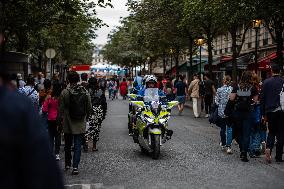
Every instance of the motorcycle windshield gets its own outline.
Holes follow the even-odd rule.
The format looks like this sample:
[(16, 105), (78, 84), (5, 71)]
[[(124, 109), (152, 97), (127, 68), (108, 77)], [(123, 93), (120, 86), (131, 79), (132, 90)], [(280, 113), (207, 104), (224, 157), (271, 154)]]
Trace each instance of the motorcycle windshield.
[(159, 101), (158, 88), (148, 88), (145, 90), (144, 97), (144, 102), (146, 102)]

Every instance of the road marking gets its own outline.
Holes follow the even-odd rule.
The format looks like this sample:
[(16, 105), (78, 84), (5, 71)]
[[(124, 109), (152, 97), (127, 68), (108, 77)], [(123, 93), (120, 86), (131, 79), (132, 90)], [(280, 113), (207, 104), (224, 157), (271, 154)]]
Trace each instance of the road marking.
[(65, 188), (68, 189), (74, 189), (72, 188), (77, 189), (77, 188), (84, 189), (93, 189), (91, 188), (99, 189), (103, 189), (101, 188), (108, 189), (124, 189), (125, 187), (120, 185), (116, 185), (108, 186), (107, 187), (102, 184), (104, 183), (96, 183), (92, 184), (75, 184), (65, 185)]
[(91, 189), (91, 185), (89, 184), (82, 184), (82, 189)]

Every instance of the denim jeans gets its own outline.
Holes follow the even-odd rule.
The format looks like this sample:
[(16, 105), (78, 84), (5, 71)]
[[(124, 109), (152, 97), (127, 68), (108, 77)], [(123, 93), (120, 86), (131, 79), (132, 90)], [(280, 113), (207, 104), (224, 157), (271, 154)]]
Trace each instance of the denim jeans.
[(71, 147), (74, 140), (74, 147), (73, 164), (73, 168), (78, 168), (80, 162), (81, 152), (82, 138), (83, 140), (82, 134), (74, 134), (76, 135), (70, 134), (66, 134), (65, 132), (64, 136), (65, 140), (65, 166), (71, 166), (72, 155), (71, 154)]
[(219, 125), (221, 129), (220, 132), (220, 134), (222, 146), (225, 146), (230, 147), (232, 143), (232, 128), (228, 123), (228, 119), (226, 118), (221, 118), (220, 121)]
[(241, 152), (247, 153), (249, 149), (250, 139), (251, 134), (253, 125), (253, 116), (251, 112), (235, 112), (235, 129), (238, 131), (236, 131), (238, 134), (238, 140), (240, 151)]

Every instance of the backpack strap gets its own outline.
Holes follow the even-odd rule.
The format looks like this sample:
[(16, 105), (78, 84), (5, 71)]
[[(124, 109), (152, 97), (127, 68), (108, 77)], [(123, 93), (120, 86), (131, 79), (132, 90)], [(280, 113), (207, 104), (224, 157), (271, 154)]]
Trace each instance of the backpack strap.
[(28, 98), (35, 90), (34, 87), (27, 95)]

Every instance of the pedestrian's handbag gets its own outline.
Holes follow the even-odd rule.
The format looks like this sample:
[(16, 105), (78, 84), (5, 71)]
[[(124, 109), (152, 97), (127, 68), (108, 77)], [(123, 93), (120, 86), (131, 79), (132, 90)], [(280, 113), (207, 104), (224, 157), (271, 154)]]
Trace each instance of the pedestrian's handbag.
[(225, 108), (224, 113), (226, 116), (231, 117), (235, 109), (235, 101), (229, 100), (228, 101)]
[(217, 126), (220, 124), (218, 124), (220, 120), (220, 118), (218, 114), (218, 106), (217, 104), (213, 104), (212, 108), (211, 109), (211, 113), (209, 117), (209, 123), (212, 124), (216, 124)]

